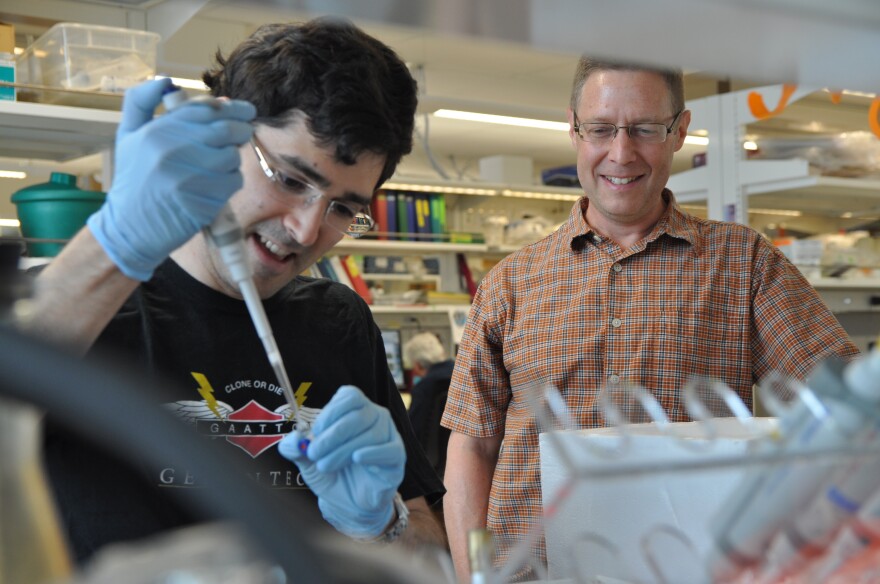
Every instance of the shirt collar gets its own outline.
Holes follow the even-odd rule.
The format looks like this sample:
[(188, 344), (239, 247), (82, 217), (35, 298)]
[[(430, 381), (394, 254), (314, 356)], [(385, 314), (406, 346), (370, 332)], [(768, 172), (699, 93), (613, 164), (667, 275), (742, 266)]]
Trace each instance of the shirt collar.
[[(662, 196), (667, 203), (667, 208), (646, 239), (647, 243), (653, 241), (665, 234), (686, 241), (692, 245), (697, 245), (698, 238), (697, 229), (692, 218), (681, 210), (675, 200), (674, 194), (668, 189), (664, 189)], [(587, 222), (584, 216), (589, 205), (589, 198), (584, 196), (573, 206), (568, 220), (563, 227), (563, 231), (570, 242), (571, 249), (575, 251), (581, 251), (587, 243), (593, 241), (594, 237), (599, 236)]]

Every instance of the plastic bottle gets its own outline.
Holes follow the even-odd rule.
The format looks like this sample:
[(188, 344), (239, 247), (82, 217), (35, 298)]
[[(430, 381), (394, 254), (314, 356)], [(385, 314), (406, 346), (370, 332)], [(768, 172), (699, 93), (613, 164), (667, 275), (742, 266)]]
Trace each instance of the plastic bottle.
[[(793, 461), (768, 468), (763, 466), (751, 468), (712, 521), (712, 532), (715, 542), (709, 561), (709, 569), (714, 581), (724, 581), (743, 569), (756, 567), (760, 564), (771, 539), (796, 513), (814, 499), (832, 471), (834, 463), (826, 457), (804, 462)], [(763, 452), (775, 452), (785, 454), (806, 454), (825, 449), (842, 448), (852, 444), (853, 439), (877, 423), (880, 398), (880, 374), (872, 375), (876, 367), (880, 367), (880, 356), (875, 352), (870, 359), (859, 359), (844, 367), (836, 357), (822, 361), (808, 382), (808, 387), (798, 395), (794, 405), (780, 417), (780, 432), (784, 440), (762, 443)]]

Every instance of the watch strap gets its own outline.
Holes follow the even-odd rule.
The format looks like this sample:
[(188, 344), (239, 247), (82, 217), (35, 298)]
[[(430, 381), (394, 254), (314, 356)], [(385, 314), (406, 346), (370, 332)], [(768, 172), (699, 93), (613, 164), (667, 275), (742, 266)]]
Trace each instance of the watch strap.
[(409, 511), (399, 492), (394, 495), (393, 503), (397, 519), (387, 528), (385, 532), (372, 541), (376, 543), (389, 543), (398, 539), (408, 526), (409, 520)]

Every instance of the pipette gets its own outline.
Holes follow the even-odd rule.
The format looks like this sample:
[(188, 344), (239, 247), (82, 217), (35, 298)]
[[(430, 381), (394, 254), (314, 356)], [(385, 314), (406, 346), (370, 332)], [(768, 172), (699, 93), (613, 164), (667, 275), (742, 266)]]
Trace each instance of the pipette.
[[(305, 427), (301, 413), (263, 305), (255, 285), (247, 258), (243, 234), (232, 210), (227, 202), (212, 223), (203, 229), (203, 235), (216, 246), (223, 261), (240, 291), (274, 373), (287, 401), (293, 412), (297, 430), (303, 433)], [(170, 111), (189, 101), (186, 94), (179, 86), (171, 85), (165, 92), (162, 99), (165, 110)], [(220, 101), (211, 97), (200, 97), (198, 102), (206, 103), (212, 107), (219, 107)], [(300, 440), (298, 447), (304, 453), (310, 441), (305, 437)]]

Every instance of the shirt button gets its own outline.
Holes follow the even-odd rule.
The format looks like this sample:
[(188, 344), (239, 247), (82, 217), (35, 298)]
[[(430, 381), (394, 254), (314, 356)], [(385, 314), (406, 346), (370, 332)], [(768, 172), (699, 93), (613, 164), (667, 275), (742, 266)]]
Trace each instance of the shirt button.
[(616, 328), (620, 327), (622, 323), (621, 319), (618, 318), (614, 318), (611, 322), (612, 326), (615, 328)]
[(615, 263), (612, 267), (615, 272), (621, 272), (623, 268), (622, 267), (619, 263)]
[(613, 374), (609, 376), (609, 383), (615, 385), (619, 383), (620, 381), (620, 376), (616, 374)]
[(598, 243), (597, 244), (602, 242), (602, 238), (600, 236), (596, 235), (594, 235), (593, 238), (594, 243)]

